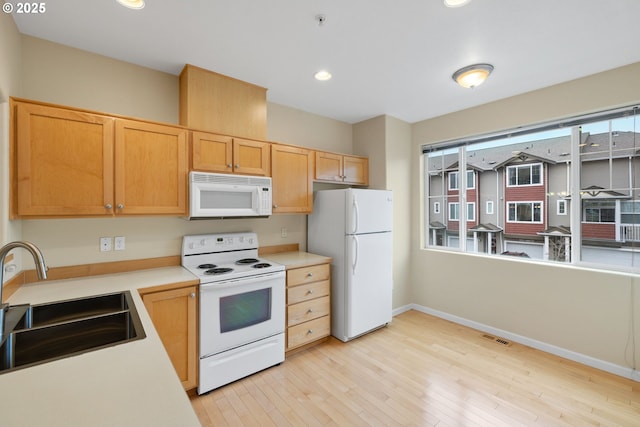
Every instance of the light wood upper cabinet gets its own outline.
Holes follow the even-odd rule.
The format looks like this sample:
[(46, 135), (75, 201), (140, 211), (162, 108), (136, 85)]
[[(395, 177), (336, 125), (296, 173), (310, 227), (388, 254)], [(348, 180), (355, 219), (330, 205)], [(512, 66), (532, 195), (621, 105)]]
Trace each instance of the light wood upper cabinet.
[(115, 192), (116, 214), (155, 214), (182, 215), (187, 213), (187, 142), (188, 131), (182, 128), (168, 126), (131, 120), (117, 119), (115, 134), (115, 173), (116, 179)]
[(145, 307), (181, 381), (185, 390), (189, 390), (197, 387), (197, 286), (189, 283), (179, 283), (158, 288), (141, 289), (140, 291)]
[(272, 174), (273, 196), (273, 213), (311, 213), (313, 204), (313, 168), (314, 160), (313, 151), (307, 149), (277, 144), (272, 144)]
[(179, 78), (179, 108), (180, 124), (192, 128), (211, 132), (260, 140), (266, 139), (267, 107), (265, 88), (187, 64), (183, 69)]
[(326, 182), (351, 184), (360, 185), (368, 185), (368, 159), (364, 157), (343, 155), (334, 153), (324, 152), (317, 151), (315, 155), (315, 180)]
[(193, 131), (192, 137), (191, 170), (225, 173), (233, 173), (233, 137)]
[(14, 122), (12, 156), (15, 160), (12, 189), (13, 193), (12, 216), (59, 216), (82, 215), (104, 215), (109, 213), (105, 206), (113, 202), (114, 166), (113, 162), (114, 130), (114, 118), (76, 111), (39, 105), (13, 102)]
[(368, 185), (369, 181), (368, 159), (364, 157), (350, 156), (345, 155), (343, 158), (343, 171), (344, 181), (342, 182), (360, 185)]
[(187, 207), (187, 129), (113, 117), (75, 110), (11, 100), (14, 116), (12, 155), (14, 163), (12, 190), (12, 217), (106, 216), (132, 214), (186, 215)]
[(234, 173), (243, 174), (269, 176), (271, 175), (271, 144), (267, 142), (259, 141), (237, 138), (233, 138), (233, 167)]
[(232, 173), (263, 176), (271, 176), (271, 154), (270, 143), (262, 141), (251, 140), (203, 132), (193, 131), (192, 136), (192, 143), (191, 166), (192, 170), (222, 173)]

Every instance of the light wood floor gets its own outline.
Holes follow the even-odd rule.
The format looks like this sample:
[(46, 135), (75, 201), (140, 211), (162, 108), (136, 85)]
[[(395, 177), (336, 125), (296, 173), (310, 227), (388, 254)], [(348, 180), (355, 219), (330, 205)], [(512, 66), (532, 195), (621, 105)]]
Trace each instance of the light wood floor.
[(192, 404), (203, 426), (307, 426), (521, 426), (640, 426), (640, 383), (629, 380), (514, 343), (508, 346), (489, 340), (480, 332), (415, 311), (410, 311), (395, 317), (390, 325), (346, 344), (334, 339), (288, 358), (284, 363), (201, 396), (192, 397)]

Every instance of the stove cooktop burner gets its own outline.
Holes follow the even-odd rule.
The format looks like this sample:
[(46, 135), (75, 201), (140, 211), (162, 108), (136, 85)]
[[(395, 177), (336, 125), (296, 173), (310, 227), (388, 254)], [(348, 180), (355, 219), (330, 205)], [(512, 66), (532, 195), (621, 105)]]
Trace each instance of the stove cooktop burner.
[(233, 268), (230, 268), (227, 267), (223, 268), (213, 268), (205, 271), (205, 274), (214, 275), (222, 274), (227, 273), (233, 271)]
[(201, 264), (196, 268), (203, 269), (210, 269), (218, 267), (214, 264), (206, 263), (205, 264)]
[(255, 258), (244, 258), (237, 261), (236, 260), (236, 264), (240, 265), (247, 264), (253, 264), (259, 262), (259, 260)]
[(264, 263), (260, 263), (253, 265), (253, 268), (266, 268), (271, 266), (271, 264), (262, 262)]

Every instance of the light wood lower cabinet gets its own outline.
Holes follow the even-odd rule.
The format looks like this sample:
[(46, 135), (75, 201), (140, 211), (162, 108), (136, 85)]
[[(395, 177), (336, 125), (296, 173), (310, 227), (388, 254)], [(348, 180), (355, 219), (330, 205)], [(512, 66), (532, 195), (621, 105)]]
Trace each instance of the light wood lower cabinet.
[(140, 289), (140, 293), (146, 308), (180, 379), (186, 391), (197, 387), (197, 306), (198, 286), (192, 282), (183, 282), (159, 287)]
[(330, 264), (323, 264), (294, 268), (287, 270), (287, 339), (286, 350), (289, 351), (312, 343), (330, 335)]

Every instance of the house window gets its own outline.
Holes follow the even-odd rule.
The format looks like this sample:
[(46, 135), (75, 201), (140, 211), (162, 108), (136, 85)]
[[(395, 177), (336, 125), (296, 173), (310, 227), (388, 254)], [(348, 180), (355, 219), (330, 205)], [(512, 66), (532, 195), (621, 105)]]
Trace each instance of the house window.
[(440, 202), (434, 202), (433, 206), (433, 210), (435, 214), (440, 214)]
[(536, 164), (532, 164), (515, 166), (507, 166), (508, 186), (511, 187), (537, 185), (542, 184), (542, 166), (541, 162)]
[(623, 224), (640, 224), (640, 201), (620, 201), (620, 209), (621, 215), (620, 222)]
[[(449, 172), (449, 190), (459, 190), (459, 174), (456, 170), (455, 172)], [(467, 184), (466, 188), (471, 189), (475, 188), (475, 175), (473, 171), (469, 170), (467, 172)]]
[(486, 204), (486, 214), (489, 215), (493, 215), (494, 213), (494, 205), (493, 201), (487, 201)]
[(507, 203), (508, 217), (508, 222), (529, 222), (538, 223), (542, 222), (542, 209), (543, 203), (540, 201), (535, 201), (533, 202), (511, 202)]
[[(449, 220), (454, 221), (460, 221), (459, 202), (453, 202), (449, 204)], [(467, 202), (467, 221), (475, 221), (475, 202)]]
[(451, 221), (458, 221), (459, 219), (459, 203), (457, 202), (451, 202), (453, 203), (449, 203), (449, 214), (448, 219)]
[(615, 201), (591, 201), (585, 200), (583, 204), (584, 206), (584, 222), (593, 223), (610, 223), (615, 222)]
[(566, 215), (567, 213), (567, 207), (566, 200), (562, 199), (561, 199), (557, 201), (557, 215)]

